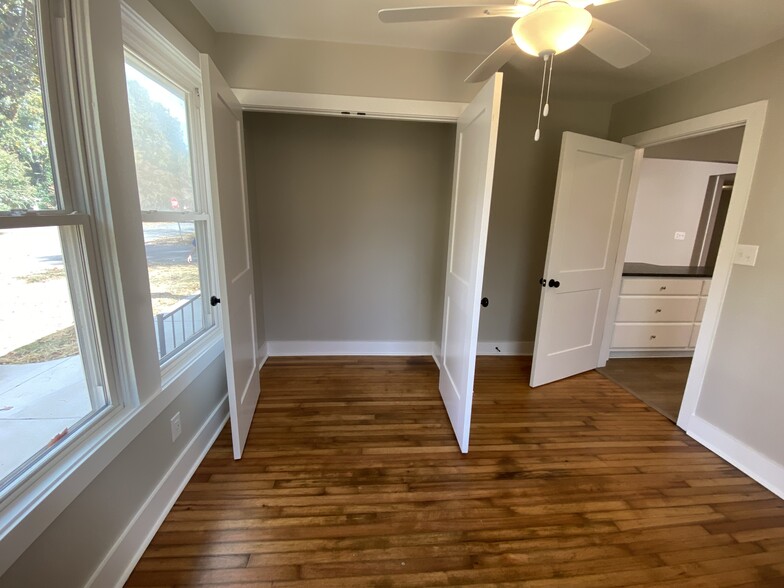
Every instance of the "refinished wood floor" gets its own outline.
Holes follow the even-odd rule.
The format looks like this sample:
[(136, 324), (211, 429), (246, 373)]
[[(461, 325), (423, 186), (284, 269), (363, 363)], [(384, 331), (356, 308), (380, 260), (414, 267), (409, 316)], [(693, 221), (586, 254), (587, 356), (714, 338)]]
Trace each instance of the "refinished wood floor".
[(596, 371), (609, 378), (670, 420), (676, 423), (682, 401), (692, 360), (690, 357), (678, 358), (649, 358), (634, 358), (610, 359), (605, 367)]
[(595, 371), (534, 390), (527, 388), (530, 359), (479, 358), (470, 454), (460, 455), (437, 391), (437, 369), (429, 358), (271, 359), (262, 371), (262, 396), (242, 461), (232, 460), (229, 429), (224, 430), (175, 505), (128, 581), (128, 586), (308, 586), (321, 587), (498, 585), (505, 586), (784, 586), (784, 502), (686, 436), (670, 422)]

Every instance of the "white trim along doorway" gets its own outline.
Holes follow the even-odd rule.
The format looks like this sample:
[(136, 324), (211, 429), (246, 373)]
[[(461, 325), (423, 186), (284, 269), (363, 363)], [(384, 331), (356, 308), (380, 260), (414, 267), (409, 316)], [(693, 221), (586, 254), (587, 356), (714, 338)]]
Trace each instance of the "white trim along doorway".
[[(760, 101), (649, 130), (623, 138), (622, 142), (642, 149), (673, 141), (707, 134), (736, 127), (745, 127), (733, 193), (723, 232), (701, 329), (697, 342), (677, 423), (679, 427), (690, 433), (693, 426), (695, 413), (702, 389), (726, 293), (750, 193), (761, 142), (768, 101)], [(640, 167), (636, 164), (619, 248), (612, 292), (617, 295), (610, 300), (617, 300), (631, 219), (637, 177)], [(611, 324), (609, 329), (605, 329), (601, 360), (601, 364), (605, 364), (609, 355)], [(611, 310), (608, 314), (608, 322), (614, 320), (615, 313)]]

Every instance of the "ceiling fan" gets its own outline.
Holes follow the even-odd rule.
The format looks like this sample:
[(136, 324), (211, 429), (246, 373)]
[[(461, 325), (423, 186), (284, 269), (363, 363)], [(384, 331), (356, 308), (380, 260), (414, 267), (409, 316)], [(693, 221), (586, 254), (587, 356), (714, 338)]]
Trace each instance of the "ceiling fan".
[[(520, 50), (531, 55), (543, 58), (544, 67), (540, 105), (540, 118), (549, 114), (549, 90), (554, 56), (580, 44), (594, 54), (617, 68), (626, 68), (650, 55), (650, 50), (632, 37), (620, 30), (592, 16), (585, 8), (611, 3), (619, 0), (515, 0), (515, 4), (459, 6), (440, 6), (386, 9), (378, 11), (380, 20), (385, 23), (398, 23), (477, 18), (506, 18), (515, 19), (511, 27), (511, 36), (486, 58), (464, 81), (471, 83), (479, 82), (487, 79), (504, 65)], [(548, 99), (542, 109), (546, 86)], [(539, 124), (534, 139), (539, 139)]]

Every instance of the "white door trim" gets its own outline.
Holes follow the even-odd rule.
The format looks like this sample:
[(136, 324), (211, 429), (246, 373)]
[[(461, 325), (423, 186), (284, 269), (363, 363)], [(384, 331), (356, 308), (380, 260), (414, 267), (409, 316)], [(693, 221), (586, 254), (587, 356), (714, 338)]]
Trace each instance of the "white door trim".
[[(704, 382), (707, 366), (713, 346), (733, 264), (734, 254), (738, 244), (761, 143), (768, 101), (764, 100), (656, 128), (623, 138), (622, 142), (641, 148), (649, 147), (674, 140), (701, 135), (732, 127), (745, 126), (732, 200), (728, 211), (700, 332), (697, 342), (677, 423), (679, 427), (690, 433), (690, 424), (695, 418), (695, 413)], [(621, 272), (616, 271), (616, 287), (620, 287)], [(618, 262), (622, 267), (623, 259), (619, 256)], [(631, 224), (631, 214), (625, 220)], [(624, 234), (628, 235), (628, 227), (624, 227)], [(608, 316), (608, 320), (614, 320), (613, 316)]]
[(456, 123), (460, 115), (467, 108), (467, 103), (355, 96), (288, 92), (266, 90), (232, 89), (245, 111), (258, 111), (366, 118)]
[(635, 153), (627, 199), (616, 258), (612, 285), (610, 289), (606, 321), (599, 358), (599, 367), (605, 367), (610, 355), (611, 344), (619, 302), (623, 270), (638, 187), (642, 161), (644, 154), (644, 149), (638, 149)]

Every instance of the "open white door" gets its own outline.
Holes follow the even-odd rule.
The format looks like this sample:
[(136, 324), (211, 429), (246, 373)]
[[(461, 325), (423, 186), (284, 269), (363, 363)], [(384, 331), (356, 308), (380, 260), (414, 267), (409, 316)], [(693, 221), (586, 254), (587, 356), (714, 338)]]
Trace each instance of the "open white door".
[(442, 363), (439, 382), (439, 389), (460, 447), (465, 454), (468, 450), (481, 295), (494, 170), (502, 84), (502, 74), (498, 73), (487, 82), (458, 120), (445, 294), (443, 328), (441, 345)]
[(215, 219), (221, 306), (223, 323), (231, 424), (234, 458), (240, 459), (246, 441), (260, 392), (253, 277), (245, 168), (242, 113), (239, 102), (209, 56), (201, 54), (201, 65), (205, 97), (205, 112), (208, 156), (213, 209)]
[(530, 386), (538, 386), (598, 367), (610, 294), (635, 155), (635, 147), (568, 132), (563, 135), (545, 268), (540, 303)]

